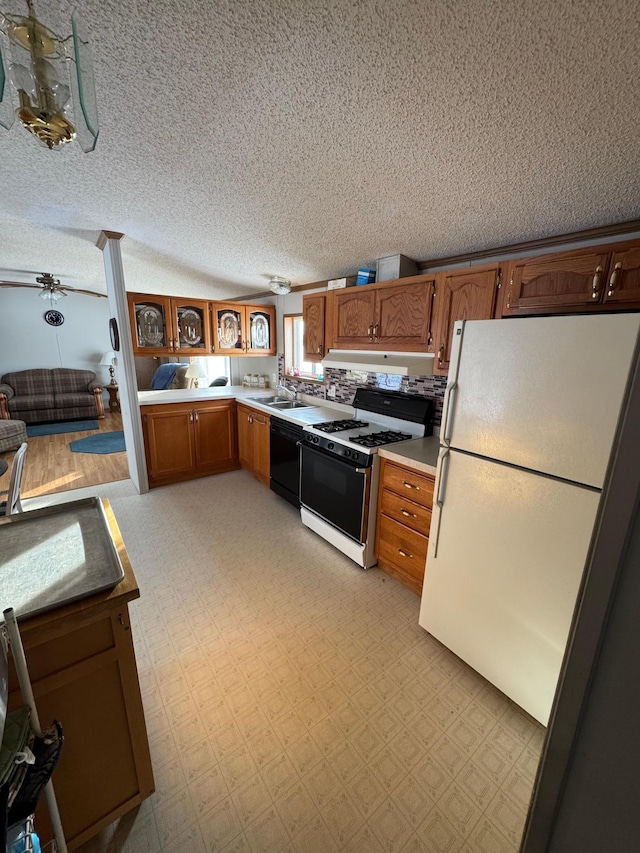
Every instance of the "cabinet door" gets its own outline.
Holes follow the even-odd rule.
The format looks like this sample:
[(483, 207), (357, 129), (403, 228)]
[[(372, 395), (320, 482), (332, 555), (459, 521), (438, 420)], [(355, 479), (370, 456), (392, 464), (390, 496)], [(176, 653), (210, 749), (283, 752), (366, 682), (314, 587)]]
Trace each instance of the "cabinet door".
[(640, 307), (640, 248), (635, 248), (612, 254), (608, 279), (604, 294), (604, 302), (614, 304), (620, 303), (621, 307), (627, 307), (626, 302), (631, 307)]
[(320, 361), (326, 353), (325, 344), (325, 327), (326, 299), (325, 294), (313, 295), (303, 296), (304, 351), (304, 357), (306, 361), (316, 362)]
[(430, 335), (430, 319), (431, 297), (435, 279), (431, 278), (415, 283), (404, 283), (393, 287), (377, 289), (376, 317), (374, 327), (374, 342), (389, 348), (411, 351), (426, 351)]
[(606, 275), (609, 263), (609, 254), (596, 250), (591, 250), (540, 257), (515, 263), (507, 292), (507, 298), (504, 313), (520, 316), (529, 313), (567, 313), (597, 304), (601, 301), (606, 281)]
[(245, 324), (247, 332), (246, 353), (253, 355), (276, 355), (275, 314), (275, 306), (254, 306), (246, 305), (245, 310)]
[(262, 412), (254, 411), (252, 419), (253, 459), (253, 472), (257, 479), (265, 485), (269, 485), (270, 479), (270, 417)]
[(237, 406), (237, 424), (239, 461), (241, 466), (249, 470), (253, 470), (253, 453), (252, 430), (251, 418), (253, 412), (249, 407), (239, 404)]
[(163, 481), (169, 482), (195, 470), (195, 455), (193, 421), (193, 413), (191, 409), (173, 409), (163, 405), (163, 411), (144, 413), (142, 419), (148, 472), (150, 485), (156, 485)]
[(479, 272), (468, 271), (449, 274), (444, 273), (436, 285), (435, 307), (437, 318), (434, 325), (434, 337), (437, 350), (437, 356), (434, 371), (439, 374), (447, 374), (449, 367), (454, 323), (459, 320), (492, 319), (500, 270), (496, 268)]
[(194, 409), (196, 463), (198, 471), (213, 473), (230, 470), (237, 467), (238, 462), (235, 424), (236, 414), (234, 400), (223, 400), (219, 402), (203, 405)]
[(216, 354), (229, 355), (240, 355), (244, 354), (246, 344), (244, 322), (244, 306), (231, 302), (225, 303), (213, 302), (212, 320), (213, 350)]
[(177, 352), (196, 355), (204, 355), (211, 353), (210, 336), (210, 325), (208, 313), (208, 305), (206, 301), (171, 299), (173, 330), (173, 349)]
[(336, 294), (335, 299), (335, 333), (333, 337), (333, 345), (337, 348), (350, 348), (366, 347), (371, 348), (373, 344), (373, 329), (375, 313), (376, 289), (366, 286), (357, 286)]
[(132, 341), (134, 354), (151, 356), (156, 355), (167, 355), (173, 353), (173, 333), (171, 319), (171, 307), (169, 298), (131, 292), (128, 296), (130, 322), (132, 333)]

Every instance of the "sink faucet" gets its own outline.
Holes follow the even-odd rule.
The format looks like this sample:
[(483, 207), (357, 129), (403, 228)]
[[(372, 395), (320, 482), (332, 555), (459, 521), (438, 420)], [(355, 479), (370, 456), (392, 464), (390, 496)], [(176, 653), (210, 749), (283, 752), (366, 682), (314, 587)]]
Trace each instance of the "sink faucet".
[(297, 389), (292, 386), (291, 388), (287, 387), (284, 381), (282, 384), (278, 384), (276, 389), (276, 393), (283, 392), (293, 401), (297, 401)]

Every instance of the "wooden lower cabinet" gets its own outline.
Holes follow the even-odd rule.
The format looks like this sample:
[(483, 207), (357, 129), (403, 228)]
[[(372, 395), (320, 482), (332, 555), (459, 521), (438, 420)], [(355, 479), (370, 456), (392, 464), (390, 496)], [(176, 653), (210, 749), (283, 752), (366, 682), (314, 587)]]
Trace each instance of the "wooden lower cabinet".
[[(125, 579), (113, 589), (20, 622), (20, 630), (40, 720), (45, 729), (56, 719), (64, 729), (64, 745), (53, 779), (65, 836), (70, 851), (75, 850), (111, 823), (138, 806), (154, 792), (154, 782), (128, 609), (128, 602), (139, 597), (137, 584), (118, 533), (118, 552), (125, 569)], [(48, 813), (42, 796), (37, 812), (36, 825), (41, 840), (46, 843), (52, 836)], [(9, 708), (23, 704), (12, 665), (9, 680)]]
[(421, 594), (424, 576), (429, 535), (435, 478), (430, 475), (418, 473), (413, 469), (382, 458), (381, 466), (376, 534), (376, 554), (379, 567), (417, 594)]
[(270, 482), (270, 416), (264, 412), (242, 404), (237, 404), (239, 457), (241, 466), (249, 471), (262, 483), (268, 486)]
[(142, 424), (149, 481), (151, 487), (158, 486), (231, 470), (239, 467), (237, 448), (236, 419), (236, 402), (231, 399), (203, 401), (196, 405), (172, 404), (158, 404), (141, 407)]

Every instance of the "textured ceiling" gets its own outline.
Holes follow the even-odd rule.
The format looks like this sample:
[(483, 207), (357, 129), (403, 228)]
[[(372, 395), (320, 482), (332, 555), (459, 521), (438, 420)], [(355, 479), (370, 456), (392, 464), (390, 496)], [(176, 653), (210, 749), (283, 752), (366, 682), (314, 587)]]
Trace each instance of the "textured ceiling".
[[(270, 275), (282, 275), (298, 283), (348, 274), (379, 257), (400, 252), (417, 259), (449, 255), (634, 218), (640, 216), (640, 22), (637, 0), (540, 0), (390, 0), (226, 0), (143, 3), (126, 0), (85, 0), (80, 9), (92, 37), (101, 134), (95, 152), (85, 156), (74, 144), (57, 154), (44, 151), (18, 126), (0, 136), (0, 278), (30, 278), (13, 270), (50, 271), (70, 284), (104, 290), (102, 258), (94, 243), (101, 228), (125, 232), (123, 251), (128, 290), (224, 297), (263, 290)], [(44, 23), (63, 31), (74, 3), (41, 0), (36, 9)], [(15, 0), (0, 0), (0, 7), (16, 9)]]

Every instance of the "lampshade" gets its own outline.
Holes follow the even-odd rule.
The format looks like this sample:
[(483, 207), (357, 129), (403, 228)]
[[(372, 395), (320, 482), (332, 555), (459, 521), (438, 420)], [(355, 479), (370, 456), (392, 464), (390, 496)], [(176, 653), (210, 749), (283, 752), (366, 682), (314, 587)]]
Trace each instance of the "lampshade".
[(191, 379), (197, 379), (206, 378), (207, 374), (203, 366), (198, 362), (191, 362), (185, 374), (186, 378)]
[(107, 366), (111, 366), (116, 358), (116, 353), (113, 351), (108, 351), (104, 353), (99, 365)]

